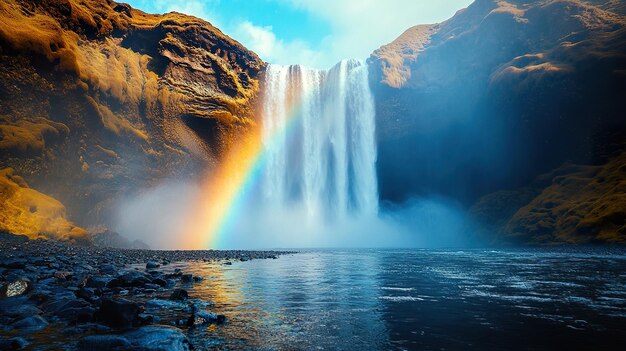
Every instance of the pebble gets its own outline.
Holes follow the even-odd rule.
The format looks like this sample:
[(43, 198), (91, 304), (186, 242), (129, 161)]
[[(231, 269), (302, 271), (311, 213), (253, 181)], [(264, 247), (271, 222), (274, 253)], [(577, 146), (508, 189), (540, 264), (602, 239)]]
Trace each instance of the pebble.
[(180, 300), (178, 301), (187, 300), (188, 298), (188, 293), (186, 290), (182, 289), (175, 289), (170, 296), (170, 299), (173, 300)]
[[(0, 350), (27, 348), (33, 343), (63, 346), (58, 344), (58, 333), (71, 336), (70, 349), (87, 350), (190, 350), (190, 345), (185, 333), (190, 325), (221, 324), (226, 320), (226, 316), (206, 311), (213, 303), (196, 299), (190, 300), (187, 290), (174, 287), (179, 285), (202, 281), (203, 277), (193, 275), (176, 268), (172, 274), (161, 271), (161, 267), (178, 261), (227, 262), (243, 259), (263, 259), (286, 253), (269, 251), (161, 251), (112, 249), (97, 247), (80, 247), (57, 241), (10, 239), (0, 239)], [(171, 326), (155, 325), (160, 319), (156, 317), (165, 310), (180, 320), (182, 330)], [(128, 269), (129, 265), (144, 264), (146, 269)], [(46, 328), (45, 333), (32, 333)], [(158, 299), (168, 295), (170, 300)], [(142, 302), (133, 301), (139, 297)]]
[(146, 269), (155, 269), (160, 267), (160, 266), (157, 262), (151, 261), (149, 261), (146, 265)]

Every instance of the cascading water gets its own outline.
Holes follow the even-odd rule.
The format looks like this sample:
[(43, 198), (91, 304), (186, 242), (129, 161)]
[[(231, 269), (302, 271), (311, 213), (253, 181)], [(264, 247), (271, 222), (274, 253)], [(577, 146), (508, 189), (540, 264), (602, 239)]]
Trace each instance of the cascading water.
[(364, 62), (357, 60), (343, 60), (328, 71), (307, 68), (297, 65), (289, 66), (269, 65), (266, 70), (263, 118), (263, 143), (267, 157), (261, 187), (261, 195), (265, 205), (289, 207), (298, 204), (303, 205), (311, 218), (320, 216), (324, 219), (339, 219), (349, 216), (372, 215), (378, 212), (378, 198), (376, 172), (375, 115), (373, 99), (368, 83), (368, 68)]

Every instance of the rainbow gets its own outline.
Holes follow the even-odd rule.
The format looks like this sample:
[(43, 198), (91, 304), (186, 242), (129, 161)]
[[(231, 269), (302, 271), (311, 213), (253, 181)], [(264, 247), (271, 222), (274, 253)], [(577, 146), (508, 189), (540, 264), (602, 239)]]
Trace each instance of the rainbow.
[(243, 212), (244, 207), (260, 178), (267, 160), (267, 147), (276, 143), (290, 133), (294, 128), (302, 107), (299, 100), (288, 103), (285, 123), (264, 140), (261, 134), (261, 128), (257, 126), (240, 140), (227, 154), (216, 170), (208, 175), (205, 182), (202, 186), (200, 203), (196, 206), (181, 237), (183, 248), (208, 249), (221, 247), (224, 237), (231, 231), (232, 227)]

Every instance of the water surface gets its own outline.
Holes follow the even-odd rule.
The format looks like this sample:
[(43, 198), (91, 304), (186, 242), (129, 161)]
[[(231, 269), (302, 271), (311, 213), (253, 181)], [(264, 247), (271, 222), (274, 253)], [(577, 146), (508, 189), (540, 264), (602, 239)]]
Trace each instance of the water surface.
[[(167, 269), (179, 268), (207, 279), (188, 287), (191, 297), (214, 302), (207, 310), (225, 314), (229, 320), (225, 325), (196, 328), (188, 332), (192, 340), (199, 348), (240, 349), (332, 349), (451, 350), (474, 349), (487, 350), (568, 349), (623, 349), (626, 343), (626, 257), (622, 251), (580, 250), (469, 250), (319, 250), (283, 256), (276, 260), (256, 260), (225, 265), (216, 263), (182, 263), (171, 265)], [(160, 316), (167, 322), (172, 320), (173, 313)]]

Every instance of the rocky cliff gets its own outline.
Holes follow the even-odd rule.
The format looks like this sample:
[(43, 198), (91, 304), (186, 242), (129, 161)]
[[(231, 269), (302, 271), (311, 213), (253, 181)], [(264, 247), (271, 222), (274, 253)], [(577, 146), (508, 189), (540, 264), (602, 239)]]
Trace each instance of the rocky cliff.
[(376, 95), (379, 145), (379, 175), (382, 197), (399, 202), (412, 196), (444, 195), (459, 199), (470, 208), (483, 238), (490, 242), (541, 243), (572, 242), (625, 242), (626, 197), (623, 187), (625, 180), (623, 151), (626, 139), (626, 1), (583, 0), (504, 1), (477, 0), (444, 23), (413, 27), (393, 42), (375, 51), (370, 58), (371, 83)]
[(112, 205), (121, 196), (146, 187), (166, 177), (181, 175), (188, 177), (219, 159), (220, 154), (236, 141), (236, 136), (252, 123), (251, 108), (258, 89), (257, 76), (265, 65), (256, 55), (203, 20), (178, 13), (152, 15), (109, 0), (8, 0), (0, 2), (0, 176), (0, 230), (29, 235), (65, 238), (83, 234), (91, 227), (108, 222)]

